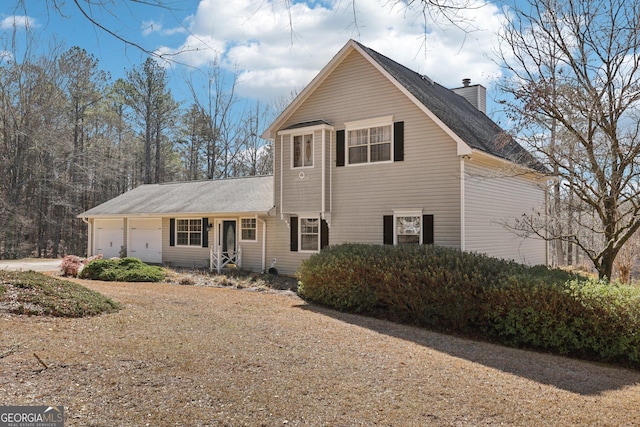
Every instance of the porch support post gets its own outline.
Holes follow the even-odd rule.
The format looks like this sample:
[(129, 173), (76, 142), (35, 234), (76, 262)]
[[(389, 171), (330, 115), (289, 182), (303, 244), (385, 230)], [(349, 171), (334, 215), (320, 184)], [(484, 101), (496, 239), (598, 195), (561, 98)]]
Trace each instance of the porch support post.
[(222, 264), (222, 247), (223, 246), (219, 245), (217, 247), (217, 264), (216, 266), (218, 275), (219, 274), (221, 274)]

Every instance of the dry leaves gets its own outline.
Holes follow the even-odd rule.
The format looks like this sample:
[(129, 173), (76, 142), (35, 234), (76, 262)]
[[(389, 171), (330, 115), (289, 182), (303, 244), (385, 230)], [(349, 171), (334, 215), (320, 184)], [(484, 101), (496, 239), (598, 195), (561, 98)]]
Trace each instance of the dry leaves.
[[(170, 284), (79, 282), (124, 304), (125, 308), (116, 314), (84, 319), (59, 319), (0, 315), (0, 405), (65, 405), (66, 426), (175, 426), (382, 425), (640, 425), (640, 372), (631, 371), (461, 339), (401, 325), (309, 306), (289, 292), (275, 293)], [(35, 352), (47, 368), (34, 357)]]

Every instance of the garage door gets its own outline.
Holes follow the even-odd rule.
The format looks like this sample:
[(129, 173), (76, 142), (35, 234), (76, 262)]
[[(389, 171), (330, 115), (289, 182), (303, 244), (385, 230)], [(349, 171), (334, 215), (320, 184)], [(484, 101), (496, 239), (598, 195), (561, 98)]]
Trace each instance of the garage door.
[(120, 257), (120, 251), (123, 244), (123, 219), (96, 219), (94, 224), (95, 226), (94, 255), (102, 254), (104, 258)]
[(131, 219), (128, 221), (129, 227), (129, 248), (128, 252), (129, 256), (135, 257), (149, 263), (162, 263), (162, 224), (161, 219)]

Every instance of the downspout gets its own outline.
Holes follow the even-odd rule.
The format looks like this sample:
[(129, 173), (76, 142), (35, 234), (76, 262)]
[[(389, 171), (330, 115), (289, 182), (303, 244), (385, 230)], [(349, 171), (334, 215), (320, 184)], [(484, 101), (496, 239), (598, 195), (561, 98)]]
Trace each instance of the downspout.
[(87, 257), (93, 256), (92, 255), (91, 247), (92, 235), (92, 225), (88, 220), (86, 217), (81, 217), (82, 221), (88, 225), (88, 230), (87, 237), (88, 235), (87, 244)]
[(283, 135), (280, 135), (281, 156), (280, 161), (280, 184), (279, 182), (280, 190), (280, 211), (281, 219), (284, 219), (283, 208), (283, 171), (284, 167), (283, 162)]
[(332, 174), (333, 170), (332, 163), (333, 162), (332, 157), (333, 150), (332, 143), (332, 139), (334, 131), (332, 131), (331, 133), (330, 131), (329, 152), (329, 212), (332, 213)]
[(460, 222), (461, 230), (460, 247), (461, 251), (465, 251), (466, 243), (466, 228), (465, 221), (466, 217), (465, 200), (465, 158), (468, 158), (467, 154), (460, 157), (460, 212), (461, 218)]
[(267, 228), (267, 224), (265, 220), (261, 218), (257, 218), (261, 221), (263, 229), (262, 232), (262, 257), (261, 261), (262, 273), (266, 273), (266, 250)]
[(321, 157), (322, 161), (321, 180), (322, 180), (321, 191), (321, 206), (322, 217), (323, 219), (326, 211), (326, 180), (325, 182), (326, 176), (326, 152), (325, 154), (326, 146), (326, 131), (322, 128), (322, 153)]

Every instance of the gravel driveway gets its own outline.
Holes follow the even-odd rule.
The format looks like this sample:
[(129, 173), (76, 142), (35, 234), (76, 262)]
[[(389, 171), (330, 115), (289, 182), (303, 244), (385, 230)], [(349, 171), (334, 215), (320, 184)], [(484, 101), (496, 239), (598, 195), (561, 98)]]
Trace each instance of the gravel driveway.
[(29, 270), (41, 272), (59, 271), (62, 259), (21, 259), (19, 260), (0, 260), (0, 270), (23, 271), (29, 271)]
[(86, 319), (60, 319), (25, 317), (0, 313), (0, 405), (65, 405), (66, 426), (372, 426), (468, 426), (491, 425), (623, 426), (640, 425), (640, 372), (611, 367), (473, 341), (308, 305), (292, 294), (166, 284), (131, 284), (79, 281), (87, 286), (120, 302), (126, 307), (118, 313)]

